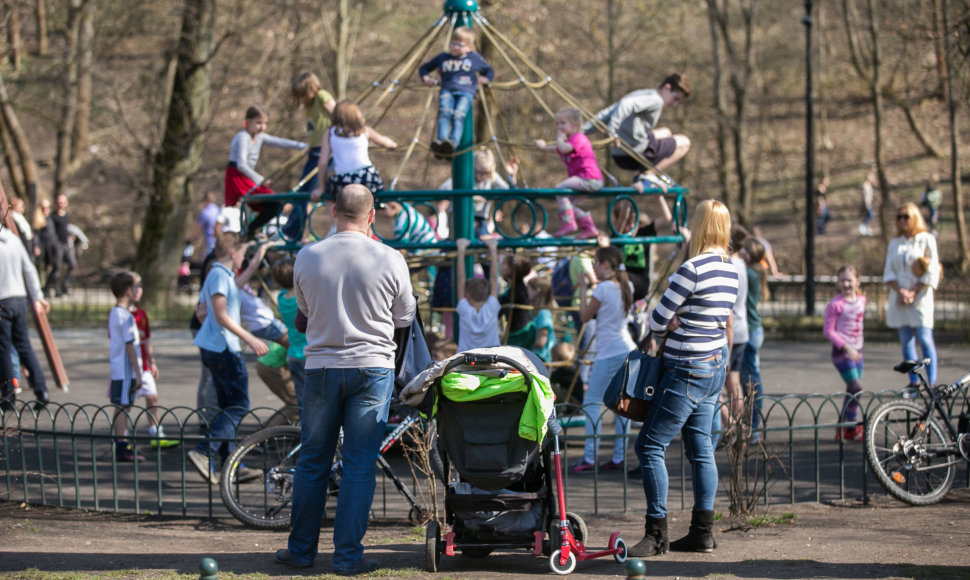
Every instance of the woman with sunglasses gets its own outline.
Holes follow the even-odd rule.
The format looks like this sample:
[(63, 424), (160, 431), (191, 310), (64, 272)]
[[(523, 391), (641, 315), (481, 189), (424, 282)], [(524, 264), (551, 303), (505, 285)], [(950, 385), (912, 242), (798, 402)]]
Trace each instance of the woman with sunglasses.
[[(896, 213), (896, 227), (898, 236), (890, 241), (885, 261), (883, 280), (890, 290), (887, 313), (887, 326), (898, 329), (904, 360), (916, 360), (916, 343), (918, 341), (923, 358), (930, 358), (928, 374), (930, 384), (935, 384), (937, 376), (937, 357), (933, 335), (934, 291), (940, 279), (940, 266), (935, 237), (929, 231), (917, 206), (911, 202), (899, 206)], [(910, 374), (910, 389), (904, 394), (915, 397), (917, 381), (916, 375)]]

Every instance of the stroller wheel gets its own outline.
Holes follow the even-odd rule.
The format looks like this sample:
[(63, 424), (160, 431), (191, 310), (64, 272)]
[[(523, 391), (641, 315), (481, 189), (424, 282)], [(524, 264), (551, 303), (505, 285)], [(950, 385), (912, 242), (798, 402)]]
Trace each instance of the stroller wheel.
[(550, 568), (554, 573), (562, 575), (567, 575), (574, 571), (577, 564), (577, 560), (574, 552), (570, 551), (566, 563), (561, 565), (560, 562), (561, 550), (556, 549), (550, 557)]
[(426, 530), (426, 570), (429, 572), (437, 572), (441, 554), (440, 546), (441, 538), (439, 521), (432, 520), (428, 522)]
[[(588, 534), (588, 529), (584, 520), (576, 514), (568, 511), (566, 514), (567, 523), (574, 538), (578, 543), (583, 543), (587, 540)], [(554, 550), (560, 547), (562, 542), (560, 525), (558, 519), (553, 519), (550, 523), (549, 536), (550, 546), (550, 550)]]
[(625, 562), (628, 556), (628, 551), (625, 542), (621, 537), (617, 537), (614, 544), (613, 548), (619, 550), (614, 554), (614, 558), (616, 562), (621, 563)]

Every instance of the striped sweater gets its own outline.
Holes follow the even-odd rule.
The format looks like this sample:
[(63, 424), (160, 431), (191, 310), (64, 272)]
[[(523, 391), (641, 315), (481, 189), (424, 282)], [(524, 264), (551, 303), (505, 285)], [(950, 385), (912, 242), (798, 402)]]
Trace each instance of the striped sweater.
[(663, 334), (675, 314), (679, 317), (680, 326), (668, 334), (664, 349), (664, 357), (681, 360), (702, 360), (718, 354), (727, 343), (725, 331), (728, 318), (737, 298), (739, 282), (739, 272), (726, 256), (710, 253), (698, 255), (682, 264), (670, 280), (669, 286), (650, 317), (650, 328), (654, 333)]

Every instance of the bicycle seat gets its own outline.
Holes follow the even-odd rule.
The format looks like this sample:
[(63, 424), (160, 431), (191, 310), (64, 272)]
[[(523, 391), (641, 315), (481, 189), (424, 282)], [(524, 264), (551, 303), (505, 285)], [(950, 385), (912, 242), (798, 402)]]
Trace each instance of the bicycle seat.
[(930, 358), (925, 358), (919, 361), (914, 361), (910, 360), (904, 361), (896, 365), (893, 369), (896, 372), (905, 374), (924, 367), (930, 363)]

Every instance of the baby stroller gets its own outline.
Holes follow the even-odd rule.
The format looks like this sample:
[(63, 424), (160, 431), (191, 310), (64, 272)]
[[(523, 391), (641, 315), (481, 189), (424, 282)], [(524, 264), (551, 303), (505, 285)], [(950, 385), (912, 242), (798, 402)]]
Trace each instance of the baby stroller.
[(561, 430), (555, 416), (551, 388), (539, 368), (544, 365), (516, 346), (469, 350), (435, 364), (412, 380), (401, 394), (401, 400), (437, 418), (439, 446), (446, 474), (458, 474), (448, 478), (444, 510), (446, 534), (436, 519), (429, 522), (426, 531), (426, 570), (438, 572), (441, 555), (454, 556), (458, 550), (465, 556), (483, 557), (495, 550), (529, 549), (536, 556), (548, 555), (550, 568), (558, 574), (570, 574), (579, 561), (612, 555), (618, 563), (626, 560), (627, 548), (618, 531), (611, 534), (608, 550), (588, 554), (583, 543), (587, 538), (587, 526), (579, 516), (566, 512), (558, 434)]

